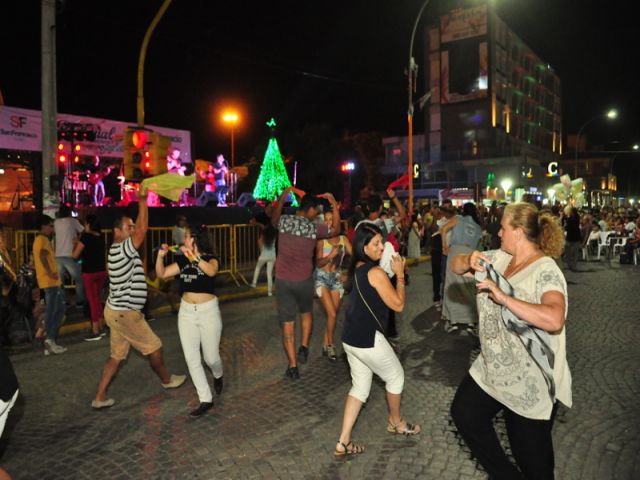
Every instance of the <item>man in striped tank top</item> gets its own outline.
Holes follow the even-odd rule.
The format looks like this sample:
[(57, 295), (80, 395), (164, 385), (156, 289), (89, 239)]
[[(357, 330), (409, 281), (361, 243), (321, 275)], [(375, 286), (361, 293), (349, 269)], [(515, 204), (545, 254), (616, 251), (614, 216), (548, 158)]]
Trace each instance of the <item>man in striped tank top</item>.
[(164, 389), (176, 388), (184, 383), (186, 375), (169, 375), (162, 358), (162, 343), (147, 323), (142, 312), (147, 296), (147, 286), (142, 261), (137, 249), (143, 244), (148, 227), (148, 209), (146, 192), (140, 191), (138, 215), (135, 223), (126, 215), (119, 216), (114, 223), (114, 242), (110, 247), (108, 257), (109, 295), (104, 313), (105, 322), (110, 328), (110, 356), (105, 365), (95, 399), (91, 402), (94, 409), (110, 407), (115, 403), (114, 399), (107, 397), (107, 389), (111, 380), (117, 372), (121, 362), (125, 360), (131, 346), (148, 358), (151, 367), (161, 380)]

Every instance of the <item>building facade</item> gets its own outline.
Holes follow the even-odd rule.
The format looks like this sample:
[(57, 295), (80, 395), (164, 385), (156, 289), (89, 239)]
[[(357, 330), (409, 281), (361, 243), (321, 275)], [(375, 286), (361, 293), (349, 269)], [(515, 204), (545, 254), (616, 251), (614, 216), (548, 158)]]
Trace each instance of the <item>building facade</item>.
[[(432, 94), (424, 109), (425, 121), (424, 140), (415, 143), (424, 145), (424, 152), (414, 152), (414, 158), (423, 163), (416, 168), (420, 173), (414, 184), (418, 192), (431, 192), (435, 189), (471, 188), (481, 186), (487, 198), (500, 194), (495, 190), (503, 180), (509, 180), (513, 187), (525, 192), (544, 191), (556, 180), (548, 175), (548, 163), (557, 162), (562, 152), (561, 82), (551, 67), (536, 55), (497, 15), (489, 3), (477, 7), (453, 10), (441, 16), (437, 24), (425, 28), (424, 86)], [(387, 165), (394, 165), (394, 156), (389, 154), (406, 148), (406, 138), (386, 139)]]

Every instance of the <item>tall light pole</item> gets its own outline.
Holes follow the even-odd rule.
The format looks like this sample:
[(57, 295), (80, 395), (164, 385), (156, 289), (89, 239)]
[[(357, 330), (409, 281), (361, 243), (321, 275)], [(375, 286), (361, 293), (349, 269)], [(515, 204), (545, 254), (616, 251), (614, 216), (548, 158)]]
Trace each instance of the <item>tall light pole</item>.
[(600, 114), (586, 121), (580, 128), (576, 137), (575, 154), (574, 179), (578, 177), (578, 154), (579, 142), (580, 136), (585, 127), (594, 121), (601, 118), (605, 117), (609, 119), (616, 119), (618, 114), (618, 113), (615, 109), (611, 109), (604, 114)]
[(408, 162), (407, 173), (409, 181), (409, 203), (408, 208), (410, 217), (413, 211), (413, 142), (412, 138), (413, 128), (413, 115), (414, 111), (413, 100), (413, 94), (415, 87), (418, 67), (413, 57), (413, 45), (415, 35), (419, 21), (424, 11), (430, 0), (426, 0), (420, 9), (415, 21), (411, 35), (409, 51), (409, 59), (407, 72), (408, 86), (408, 110), (407, 114), (408, 124)]
[(239, 116), (237, 112), (233, 111), (228, 111), (223, 114), (222, 120), (225, 124), (229, 125), (231, 134), (231, 160), (232, 170), (235, 166), (234, 141), (234, 131), (235, 127), (239, 120)]

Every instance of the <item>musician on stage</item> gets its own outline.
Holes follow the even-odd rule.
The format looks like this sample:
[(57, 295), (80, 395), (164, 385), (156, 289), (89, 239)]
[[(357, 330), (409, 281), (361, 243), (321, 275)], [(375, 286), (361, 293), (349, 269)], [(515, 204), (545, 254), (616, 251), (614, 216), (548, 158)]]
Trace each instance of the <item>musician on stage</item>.
[[(186, 166), (183, 166), (180, 157), (181, 151), (177, 148), (172, 148), (170, 153), (167, 158), (167, 169), (168, 173), (172, 173), (177, 174), (183, 176), (185, 175)], [(178, 206), (187, 206), (187, 194), (188, 190), (185, 190), (181, 196)], [(172, 202), (172, 206), (176, 206), (174, 202)]]
[(184, 176), (186, 168), (187, 167), (183, 166), (180, 158), (181, 151), (177, 148), (173, 148), (167, 158), (167, 169), (168, 173), (176, 173), (182, 176)]
[(105, 197), (105, 188), (103, 179), (111, 173), (111, 166), (107, 166), (103, 168), (100, 165), (100, 158), (97, 154), (94, 158), (94, 163), (89, 168), (89, 181), (93, 187), (93, 202), (94, 206), (103, 206)]
[(215, 185), (215, 191), (216, 189), (218, 203), (217, 204), (218, 207), (226, 207), (226, 196), (227, 190), (226, 176), (228, 172), (228, 167), (226, 162), (222, 154), (218, 155), (216, 163), (213, 169), (214, 173)]
[(200, 171), (200, 176), (205, 182), (205, 192), (211, 192), (215, 191), (215, 177), (214, 168), (213, 164), (208, 164), (208, 171)]

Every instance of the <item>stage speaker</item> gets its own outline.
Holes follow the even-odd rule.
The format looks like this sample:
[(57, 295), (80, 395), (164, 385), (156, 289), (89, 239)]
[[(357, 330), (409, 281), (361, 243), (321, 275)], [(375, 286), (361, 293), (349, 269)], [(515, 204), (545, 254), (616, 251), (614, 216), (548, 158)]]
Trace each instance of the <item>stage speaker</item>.
[(255, 200), (252, 194), (248, 192), (246, 192), (241, 194), (237, 201), (237, 206), (242, 208), (255, 205)]
[(196, 206), (206, 206), (211, 202), (213, 203), (212, 207), (213, 206), (217, 205), (217, 197), (215, 192), (208, 192), (204, 191), (197, 199), (196, 202)]

